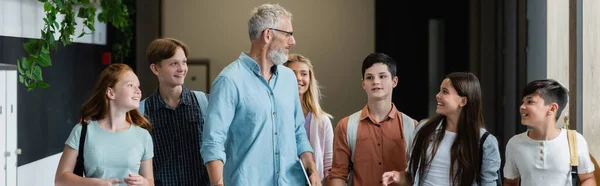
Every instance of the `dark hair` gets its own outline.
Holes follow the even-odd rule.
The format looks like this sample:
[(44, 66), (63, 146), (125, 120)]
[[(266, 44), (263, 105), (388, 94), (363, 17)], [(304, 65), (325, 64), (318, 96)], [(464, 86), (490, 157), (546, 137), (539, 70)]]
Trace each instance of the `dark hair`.
[(396, 62), (389, 56), (383, 53), (372, 53), (366, 57), (363, 61), (362, 68), (362, 77), (364, 77), (366, 69), (371, 68), (374, 64), (378, 63), (382, 63), (387, 66), (390, 73), (391, 73), (392, 77), (395, 77), (397, 69), (396, 68)]
[(165, 38), (161, 39), (156, 39), (150, 43), (147, 49), (146, 54), (149, 64), (159, 65), (162, 60), (168, 59), (175, 55), (177, 47), (181, 47), (186, 57), (188, 56), (188, 47), (182, 42), (178, 40), (171, 38)]
[(558, 103), (558, 110), (556, 114), (556, 120), (558, 120), (561, 114), (569, 100), (568, 91), (560, 83), (555, 80), (551, 79), (547, 79), (545, 80), (536, 80), (531, 82), (527, 84), (523, 90), (522, 95), (523, 98), (529, 95), (536, 94), (540, 96), (544, 100), (544, 104), (547, 105), (554, 103)]
[[(467, 102), (460, 114), (457, 125), (457, 133), (456, 138), (451, 147), (450, 154), (451, 161), (450, 162), (451, 167), (449, 173), (451, 180), (451, 185), (472, 185), (479, 177), (481, 170), (481, 161), (479, 147), (480, 128), (485, 126), (482, 113), (482, 101), (481, 90), (478, 78), (470, 72), (456, 72), (448, 75), (447, 77), (451, 82), (458, 95), (462, 97), (466, 97)], [(436, 153), (440, 143), (444, 137), (447, 124), (446, 116), (438, 114), (427, 121), (416, 134), (409, 162), (409, 172), (413, 180), (418, 173), (419, 177), (419, 184), (421, 185), (426, 176), (425, 169), (431, 165), (432, 160)], [(441, 130), (436, 130), (442, 120)], [(426, 155), (431, 152), (428, 159)]]

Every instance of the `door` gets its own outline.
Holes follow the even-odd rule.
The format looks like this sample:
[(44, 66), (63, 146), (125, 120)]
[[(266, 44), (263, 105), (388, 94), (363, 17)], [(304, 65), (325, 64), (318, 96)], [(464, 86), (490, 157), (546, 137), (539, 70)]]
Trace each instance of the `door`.
[(6, 148), (7, 154), (6, 163), (7, 167), (6, 172), (6, 186), (17, 186), (17, 155), (21, 153), (18, 152), (17, 143), (17, 82), (17, 71), (11, 70), (6, 72), (6, 99), (6, 111), (7, 115), (6, 124)]
[(6, 80), (6, 71), (0, 69), (0, 186), (7, 186), (6, 173), (6, 168), (7, 168), (5, 155), (6, 149), (6, 141), (7, 137), (6, 128), (7, 118), (6, 103), (6, 85), (7, 87)]

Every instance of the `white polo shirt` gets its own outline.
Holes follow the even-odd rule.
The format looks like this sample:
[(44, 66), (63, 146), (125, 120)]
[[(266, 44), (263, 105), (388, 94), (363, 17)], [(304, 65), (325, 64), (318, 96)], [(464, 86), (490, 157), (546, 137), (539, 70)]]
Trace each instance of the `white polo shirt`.
[[(570, 155), (566, 129), (562, 129), (560, 133), (556, 138), (549, 140), (534, 140), (529, 137), (526, 132), (522, 133), (511, 138), (508, 143), (506, 149), (506, 163), (504, 169), (504, 178), (511, 179), (521, 178), (521, 185), (528, 186), (540, 185), (551, 186), (571, 186), (570, 161)], [(577, 141), (579, 160), (578, 173), (583, 174), (592, 173), (594, 170), (594, 166), (589, 156), (588, 147), (587, 142), (581, 134), (577, 133)]]

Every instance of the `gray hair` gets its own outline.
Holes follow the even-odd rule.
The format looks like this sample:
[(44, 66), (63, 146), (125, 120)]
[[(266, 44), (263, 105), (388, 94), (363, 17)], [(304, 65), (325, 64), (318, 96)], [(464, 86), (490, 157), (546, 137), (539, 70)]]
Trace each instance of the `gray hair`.
[(291, 21), (292, 17), (292, 13), (288, 11), (280, 5), (276, 4), (264, 4), (259, 6), (254, 8), (254, 9), (251, 13), (251, 17), (248, 22), (248, 31), (251, 42), (252, 41), (260, 38), (261, 33), (266, 29), (270, 28), (274, 28), (278, 26), (281, 22), (281, 16), (287, 16)]

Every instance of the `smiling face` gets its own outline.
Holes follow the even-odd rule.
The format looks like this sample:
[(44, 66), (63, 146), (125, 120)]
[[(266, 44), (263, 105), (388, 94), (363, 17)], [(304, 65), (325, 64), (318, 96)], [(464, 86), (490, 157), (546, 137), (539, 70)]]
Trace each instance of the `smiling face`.
[(457, 115), (457, 113), (460, 113), (462, 107), (464, 107), (466, 103), (466, 98), (459, 95), (453, 85), (450, 79), (445, 78), (440, 86), (440, 92), (436, 96), (437, 104), (436, 109), (436, 113), (447, 116), (452, 115)]
[(160, 84), (171, 86), (178, 86), (184, 84), (184, 80), (188, 70), (187, 64), (187, 60), (186, 55), (184, 51), (181, 47), (177, 47), (175, 54), (171, 57), (167, 59), (162, 60), (158, 65), (154, 64), (151, 64), (151, 69), (154, 74), (157, 75)]
[(522, 103), (519, 109), (521, 116), (521, 124), (528, 126), (532, 126), (532, 127), (541, 125), (545, 123), (549, 120), (555, 120), (555, 116), (551, 113), (555, 113), (559, 106), (555, 103), (550, 104), (546, 104), (543, 98), (536, 93), (523, 97)]
[(388, 68), (385, 64), (381, 63), (375, 63), (370, 67), (365, 70), (365, 74), (362, 81), (362, 87), (366, 92), (369, 100), (391, 99), (391, 95), (394, 87), (396, 87), (398, 80), (397, 76), (392, 76)]
[(310, 75), (311, 75), (309, 66), (302, 62), (297, 62), (292, 62), (287, 66), (295, 73), (298, 84), (298, 88), (301, 98), (303, 94), (307, 92), (308, 88), (310, 85)]
[(141, 97), (141, 90), (139, 89), (140, 83), (137, 76), (131, 71), (128, 71), (123, 73), (117, 82), (113, 87), (109, 87), (106, 94), (109, 99), (111, 103), (110, 105), (115, 108), (120, 110), (129, 111), (138, 108)]

